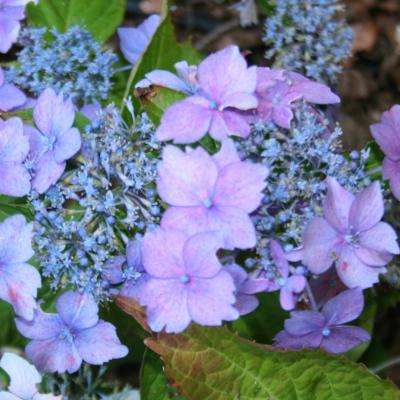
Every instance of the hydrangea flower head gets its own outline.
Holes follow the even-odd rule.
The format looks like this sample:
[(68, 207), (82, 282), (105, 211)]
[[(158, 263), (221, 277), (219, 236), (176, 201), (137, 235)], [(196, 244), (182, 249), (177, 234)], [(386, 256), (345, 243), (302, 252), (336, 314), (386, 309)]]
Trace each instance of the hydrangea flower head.
[(220, 231), (225, 239), (223, 247), (228, 249), (237, 248), (244, 249), (254, 247), (256, 243), (256, 239), (254, 226), (249, 216), (260, 204), (262, 197), (262, 191), (266, 185), (265, 180), (268, 174), (267, 168), (247, 161), (241, 161), (231, 140), (223, 142), (220, 152), (211, 157), (203, 148), (199, 147), (194, 150), (189, 148), (184, 152), (171, 145), (164, 148), (163, 158), (158, 167), (159, 177), (157, 183), (158, 192), (163, 201), (171, 206), (164, 214), (161, 223), (163, 227), (183, 230), (190, 235), (206, 231)]
[(244, 116), (239, 111), (254, 109), (257, 105), (257, 99), (254, 93), (256, 86), (256, 67), (248, 68), (245, 60), (236, 46), (230, 46), (209, 56), (199, 64), (197, 75), (199, 87), (196, 94), (174, 104), (165, 111), (159, 127), (156, 132), (157, 138), (163, 141), (172, 140), (176, 143), (192, 143), (198, 141), (208, 132), (215, 139), (221, 141), (232, 135), (247, 137), (250, 132), (250, 127)]
[(132, 65), (136, 64), (136, 63), (148, 45), (151, 39), (158, 27), (160, 22), (160, 18), (159, 15), (151, 15), (141, 24), (136, 28), (119, 28), (118, 33), (120, 40), (120, 44), (121, 50), (125, 57)]
[(100, 365), (113, 359), (125, 357), (128, 352), (127, 348), (120, 343), (113, 325), (98, 318), (98, 306), (90, 296), (70, 291), (60, 296), (56, 304), (57, 314), (48, 314), (38, 309), (32, 322), (28, 322), (22, 319), (15, 320), (20, 333), (31, 340), (25, 348), (26, 354), (39, 369), (46, 372), (71, 373), (76, 372), (84, 361), (90, 364)]
[(235, 320), (240, 315), (234, 307), (235, 299), (235, 286), (231, 275), (223, 269), (216, 255), (217, 250), (222, 246), (222, 238), (218, 232), (205, 232), (189, 236), (178, 230), (160, 228), (146, 234), (143, 239), (142, 246), (143, 265), (148, 275), (148, 279), (140, 293), (140, 301), (142, 305), (146, 306), (148, 322), (152, 330), (158, 332), (164, 329), (168, 333), (177, 333), (182, 331), (193, 321), (199, 324), (212, 326), (221, 325), (223, 320)]
[(364, 329), (354, 326), (342, 325), (359, 317), (363, 309), (364, 303), (362, 291), (360, 288), (355, 288), (344, 291), (326, 303), (321, 312), (313, 311), (295, 311), (291, 312), (291, 318), (285, 321), (285, 330), (280, 332), (275, 338), (275, 345), (281, 348), (292, 349), (315, 348), (321, 347), (331, 353), (343, 353), (360, 344), (370, 340), (370, 335)]
[(391, 190), (395, 197), (400, 201), (400, 146), (399, 142), (400, 136), (400, 105), (394, 105), (390, 110), (383, 113), (381, 121), (371, 126), (371, 131), (372, 135), (384, 153), (385, 157), (382, 166), (384, 179), (389, 179)]
[(256, 111), (249, 120), (256, 122), (260, 119), (267, 123), (272, 121), (278, 126), (286, 129), (290, 129), (290, 124), (294, 116), (293, 112), (294, 102), (303, 99), (308, 102), (318, 104), (329, 104), (341, 102), (339, 98), (327, 86), (317, 82), (312, 81), (297, 73), (284, 71), (279, 69), (275, 70), (264, 67), (257, 67), (257, 83), (256, 92), (258, 99), (258, 106)]
[(284, 310), (293, 310), (296, 305), (298, 296), (304, 289), (306, 285), (306, 280), (304, 276), (299, 274), (294, 274), (289, 276), (289, 264), (285, 254), (282, 248), (278, 242), (274, 240), (271, 240), (270, 245), (270, 250), (272, 258), (276, 265), (277, 269), (277, 273), (274, 278), (270, 283), (267, 290), (270, 291), (275, 291), (280, 290), (280, 304)]
[(26, 95), (15, 86), (6, 82), (3, 69), (0, 66), (0, 110), (5, 111), (9, 111), (24, 105), (27, 100)]
[(62, 400), (63, 396), (55, 396), (51, 394), (42, 394), (38, 393), (37, 385), (41, 382), (42, 379), (36, 368), (20, 357), (15, 354), (6, 352), (8, 353), (4, 353), (0, 361), (0, 367), (6, 372), (10, 379), (10, 382), (7, 391), (0, 391), (0, 400)]
[(27, 224), (25, 218), (21, 215), (16, 215), (8, 218), (0, 224), (0, 298), (12, 305), (17, 315), (27, 320), (32, 320), (36, 306), (35, 298), (37, 294), (37, 290), (41, 287), (41, 278), (39, 272), (26, 262), (34, 255), (31, 245), (32, 232), (33, 228), (32, 224)]
[(385, 266), (392, 258), (394, 254), (399, 254), (400, 250), (397, 241), (397, 235), (391, 226), (381, 221), (384, 211), (383, 199), (379, 183), (375, 181), (367, 188), (355, 195), (345, 189), (333, 178), (327, 178), (328, 190), (324, 205), (324, 217), (317, 217), (310, 221), (303, 234), (303, 247), (299, 253), (302, 260), (312, 273), (319, 274), (323, 273), (335, 262), (338, 275), (346, 286), (352, 288), (357, 287), (368, 288), (378, 281), (378, 275), (386, 271)]
[(27, 132), (29, 136), (30, 146), (29, 162), (31, 163), (34, 173), (32, 184), (32, 188), (38, 192), (43, 193), (52, 185), (56, 183), (64, 171), (66, 166), (66, 161), (75, 155), (79, 150), (81, 146), (81, 138), (78, 130), (72, 127), (75, 116), (74, 106), (70, 100), (65, 101), (62, 94), (57, 95), (52, 89), (46, 89), (40, 96), (34, 109), (34, 119), (37, 129), (32, 127), (27, 127)]
[(180, 61), (174, 65), (177, 72), (176, 75), (166, 70), (155, 70), (146, 74), (144, 79), (137, 83), (136, 88), (143, 88), (148, 87), (151, 85), (155, 85), (164, 87), (191, 95), (196, 93), (199, 88), (199, 84), (197, 78), (197, 72), (198, 66), (190, 65), (185, 61)]
[(0, 120), (0, 193), (8, 196), (19, 197), (27, 195), (30, 191), (31, 185), (30, 181), (31, 177), (27, 169), (23, 163), (28, 155), (29, 151), (29, 141), (28, 137), (24, 135), (24, 129), (22, 121), (18, 118), (12, 118), (6, 121)]
[(255, 310), (258, 306), (259, 302), (255, 294), (265, 291), (268, 286), (268, 280), (263, 278), (250, 276), (243, 268), (236, 264), (231, 264), (224, 267), (225, 271), (229, 272), (233, 279), (236, 287), (236, 300), (234, 307), (238, 310), (240, 315), (245, 315)]

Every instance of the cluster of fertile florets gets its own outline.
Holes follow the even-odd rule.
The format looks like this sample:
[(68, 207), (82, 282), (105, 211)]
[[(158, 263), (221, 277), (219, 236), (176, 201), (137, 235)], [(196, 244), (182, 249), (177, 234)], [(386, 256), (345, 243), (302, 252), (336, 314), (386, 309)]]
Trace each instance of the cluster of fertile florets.
[(340, 15), (342, 7), (337, 0), (307, 0), (303, 1), (293, 0), (280, 0), (274, 2), (274, 9), (271, 16), (266, 19), (264, 41), (268, 47), (266, 54), (267, 59), (274, 58), (275, 66), (300, 72), (310, 78), (320, 81), (333, 82), (341, 70), (340, 62), (351, 54), (352, 42), (352, 31)]
[(111, 78), (114, 72), (113, 66), (117, 60), (117, 56), (110, 51), (104, 51), (99, 43), (83, 28), (77, 26), (69, 29), (63, 34), (54, 29), (49, 31), (44, 28), (27, 28), (22, 31), (19, 41), (23, 48), (18, 55), (17, 63), (6, 71), (6, 79), (34, 96), (38, 96), (43, 90), (50, 88), (69, 97), (79, 107), (98, 102), (106, 99), (112, 87)]

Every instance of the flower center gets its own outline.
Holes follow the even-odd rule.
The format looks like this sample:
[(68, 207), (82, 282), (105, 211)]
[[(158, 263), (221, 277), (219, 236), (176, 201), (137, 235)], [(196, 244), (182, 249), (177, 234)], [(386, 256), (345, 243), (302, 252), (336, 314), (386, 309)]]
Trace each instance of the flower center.
[(207, 199), (203, 201), (203, 206), (204, 204), (205, 208), (210, 209), (213, 205), (213, 203), (211, 199), (209, 198), (207, 198)]
[(286, 282), (286, 280), (285, 279), (281, 277), (282, 278), (277, 279), (277, 281), (276, 281), (279, 286), (281, 287), (285, 286)]
[(211, 100), (209, 102), (209, 108), (213, 110), (217, 109), (217, 103), (215, 101)]
[(68, 341), (69, 343), (73, 343), (74, 337), (74, 335), (73, 335), (68, 327), (64, 326), (63, 330), (62, 331), (59, 336), (59, 338), (63, 340), (64, 339)]
[(190, 282), (190, 277), (186, 274), (181, 276), (180, 277), (179, 279), (181, 283), (186, 284)]
[(330, 334), (331, 333), (329, 328), (325, 328), (322, 330), (322, 334), (324, 337), (328, 337)]
[(347, 244), (355, 246), (358, 246), (360, 242), (360, 238), (358, 233), (354, 233), (356, 234), (348, 234), (344, 236), (344, 239)]
[(46, 152), (53, 149), (55, 143), (57, 138), (55, 138), (57, 137), (53, 135), (49, 137), (45, 136), (42, 137), (42, 142), (44, 146), (45, 147), (44, 152)]

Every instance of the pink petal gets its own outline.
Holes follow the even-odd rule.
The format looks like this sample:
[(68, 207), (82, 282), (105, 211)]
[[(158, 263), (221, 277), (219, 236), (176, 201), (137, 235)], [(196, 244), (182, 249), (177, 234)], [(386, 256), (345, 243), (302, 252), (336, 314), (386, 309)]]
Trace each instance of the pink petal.
[(233, 306), (236, 300), (234, 294), (235, 290), (235, 286), (232, 278), (228, 272), (222, 270), (217, 275), (210, 279), (202, 279), (194, 278), (190, 285), (187, 298), (189, 313), (193, 321), (201, 325), (214, 326), (221, 325), (223, 320), (229, 321), (237, 319), (239, 315), (238, 311)]
[(225, 98), (223, 103), (220, 105), (220, 109), (224, 109), (230, 107), (235, 108), (241, 110), (248, 110), (257, 108), (258, 103), (257, 97), (253, 94), (240, 92), (237, 92), (230, 95)]
[(322, 313), (325, 317), (328, 324), (331, 325), (340, 325), (357, 319), (362, 313), (364, 306), (364, 299), (362, 291), (359, 287), (358, 288), (350, 289), (343, 292), (331, 299), (323, 306)]
[(235, 207), (239, 208), (244, 211), (250, 213), (257, 209), (261, 203), (263, 196), (262, 192), (266, 186), (266, 179), (268, 175), (268, 169), (261, 165), (248, 162), (239, 162), (228, 165), (220, 171), (215, 185), (215, 189), (213, 199), (216, 205)]
[(68, 291), (59, 297), (56, 303), (56, 308), (58, 313), (65, 324), (71, 328), (78, 330), (90, 328), (97, 324), (98, 320), (98, 314), (99, 310), (97, 305), (93, 298), (87, 294), (81, 294), (76, 292)]
[(189, 238), (186, 242), (183, 249), (183, 258), (186, 271), (189, 275), (204, 278), (210, 278), (216, 275), (220, 271), (222, 267), (216, 254), (218, 250), (223, 247), (223, 236), (218, 232), (206, 232), (202, 233), (199, 233)]
[(170, 207), (164, 214), (161, 223), (163, 228), (172, 228), (178, 226), (189, 235), (193, 235), (200, 232), (215, 231), (221, 231), (224, 236), (224, 248), (228, 249), (237, 248), (244, 249), (254, 247), (256, 242), (255, 228), (248, 214), (241, 210), (233, 207), (213, 207), (209, 210), (204, 207)]
[(154, 332), (161, 332), (164, 328), (166, 333), (179, 333), (186, 329), (191, 322), (191, 318), (188, 311), (187, 298), (187, 288), (185, 284), (176, 279), (149, 279), (146, 283), (140, 295), (140, 301), (142, 305), (146, 306), (147, 319), (150, 327)]
[(207, 132), (210, 126), (212, 115), (212, 111), (203, 104), (198, 104), (198, 101), (193, 102), (193, 95), (192, 97), (176, 103), (167, 109), (162, 118), (159, 126), (156, 132), (157, 139), (161, 141), (173, 140), (176, 144), (189, 143), (194, 143), (201, 139)]
[(203, 148), (199, 147), (189, 153), (185, 153), (176, 147), (172, 146), (166, 146), (163, 152), (162, 160), (158, 166), (159, 177), (157, 183), (157, 188), (159, 196), (168, 204), (176, 206), (194, 206), (210, 200), (213, 194), (214, 187), (218, 172), (215, 164), (211, 157)]
[[(160, 228), (147, 233), (142, 240), (142, 259), (145, 270), (152, 276), (159, 278), (174, 278), (185, 274), (185, 271), (183, 257), (183, 251), (187, 236), (183, 232), (179, 231), (174, 228), (170, 229), (165, 229)], [(174, 226), (179, 228), (180, 224)]]
[(290, 107), (284, 106), (274, 106), (272, 110), (272, 119), (275, 124), (281, 127), (286, 129), (290, 129), (290, 124), (293, 118), (293, 113)]
[(221, 147), (218, 153), (212, 156), (213, 161), (217, 164), (218, 170), (222, 170), (226, 166), (233, 163), (241, 161), (237, 152), (235, 144), (231, 139), (227, 139), (221, 142)]
[(94, 327), (80, 331), (76, 335), (74, 341), (75, 345), (80, 356), (87, 363), (95, 365), (100, 365), (113, 359), (117, 359), (125, 357), (128, 353), (127, 347), (122, 345), (117, 336), (115, 327), (110, 323), (100, 320)]
[(322, 273), (328, 269), (332, 264), (334, 259), (332, 254), (337, 243), (337, 233), (328, 223), (324, 218), (314, 218), (307, 226), (303, 235), (302, 261), (309, 268), (311, 272), (318, 274)]
[(285, 77), (284, 75), (284, 71), (280, 69), (271, 69), (267, 67), (257, 67), (257, 87), (256, 89), (257, 93), (263, 93), (271, 87), (275, 85), (277, 81), (284, 81)]
[(233, 111), (223, 110), (225, 111), (214, 111), (212, 114), (212, 118), (211, 125), (209, 131), (210, 135), (216, 140), (221, 141), (226, 140), (227, 137), (232, 135), (241, 137), (245, 138), (249, 135), (251, 130), (250, 126), (243, 115)]
[(391, 160), (387, 157), (383, 160), (382, 169), (383, 176), (385, 179), (389, 179), (390, 183), (390, 187), (393, 194), (397, 200), (400, 200), (400, 162)]
[(324, 204), (324, 216), (329, 223), (338, 231), (344, 233), (348, 229), (350, 208), (355, 198), (353, 194), (342, 187), (335, 178), (328, 177), (327, 180), (328, 189)]
[(33, 340), (26, 346), (25, 351), (27, 356), (39, 370), (52, 373), (56, 372), (61, 373), (67, 372), (72, 373), (76, 372), (80, 367), (83, 359), (80, 357), (74, 344), (69, 342), (65, 339), (56, 339), (54, 340)]
[(365, 289), (371, 287), (379, 281), (379, 274), (386, 272), (386, 268), (371, 267), (363, 263), (349, 246), (345, 246), (341, 252), (339, 260), (336, 265), (337, 272), (340, 278), (345, 285), (350, 288), (361, 287), (359, 288)]
[(380, 185), (378, 181), (374, 181), (373, 183), (361, 192), (357, 194), (350, 210), (349, 219), (350, 225), (358, 232), (364, 231), (370, 229), (382, 219), (384, 212), (384, 207), (383, 198)]
[(235, 93), (240, 92), (254, 93), (256, 86), (256, 68), (247, 68), (247, 64), (245, 58), (241, 55), (238, 46), (229, 46), (209, 56), (199, 65), (198, 72), (198, 78), (201, 88), (214, 100), (221, 104), (227, 97)]

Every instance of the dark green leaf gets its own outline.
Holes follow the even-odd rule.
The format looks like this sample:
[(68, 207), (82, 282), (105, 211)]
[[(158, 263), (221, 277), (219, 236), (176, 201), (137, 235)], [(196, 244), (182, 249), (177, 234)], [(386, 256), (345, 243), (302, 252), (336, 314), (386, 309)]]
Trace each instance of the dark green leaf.
[(39, 5), (29, 4), (27, 8), (27, 18), (30, 25), (38, 27), (56, 28), (59, 32), (64, 32), (70, 27), (77, 25), (81, 26), (88, 30), (98, 40), (102, 42), (108, 39), (115, 31), (118, 26), (122, 23), (126, 7), (125, 0), (40, 0)]

